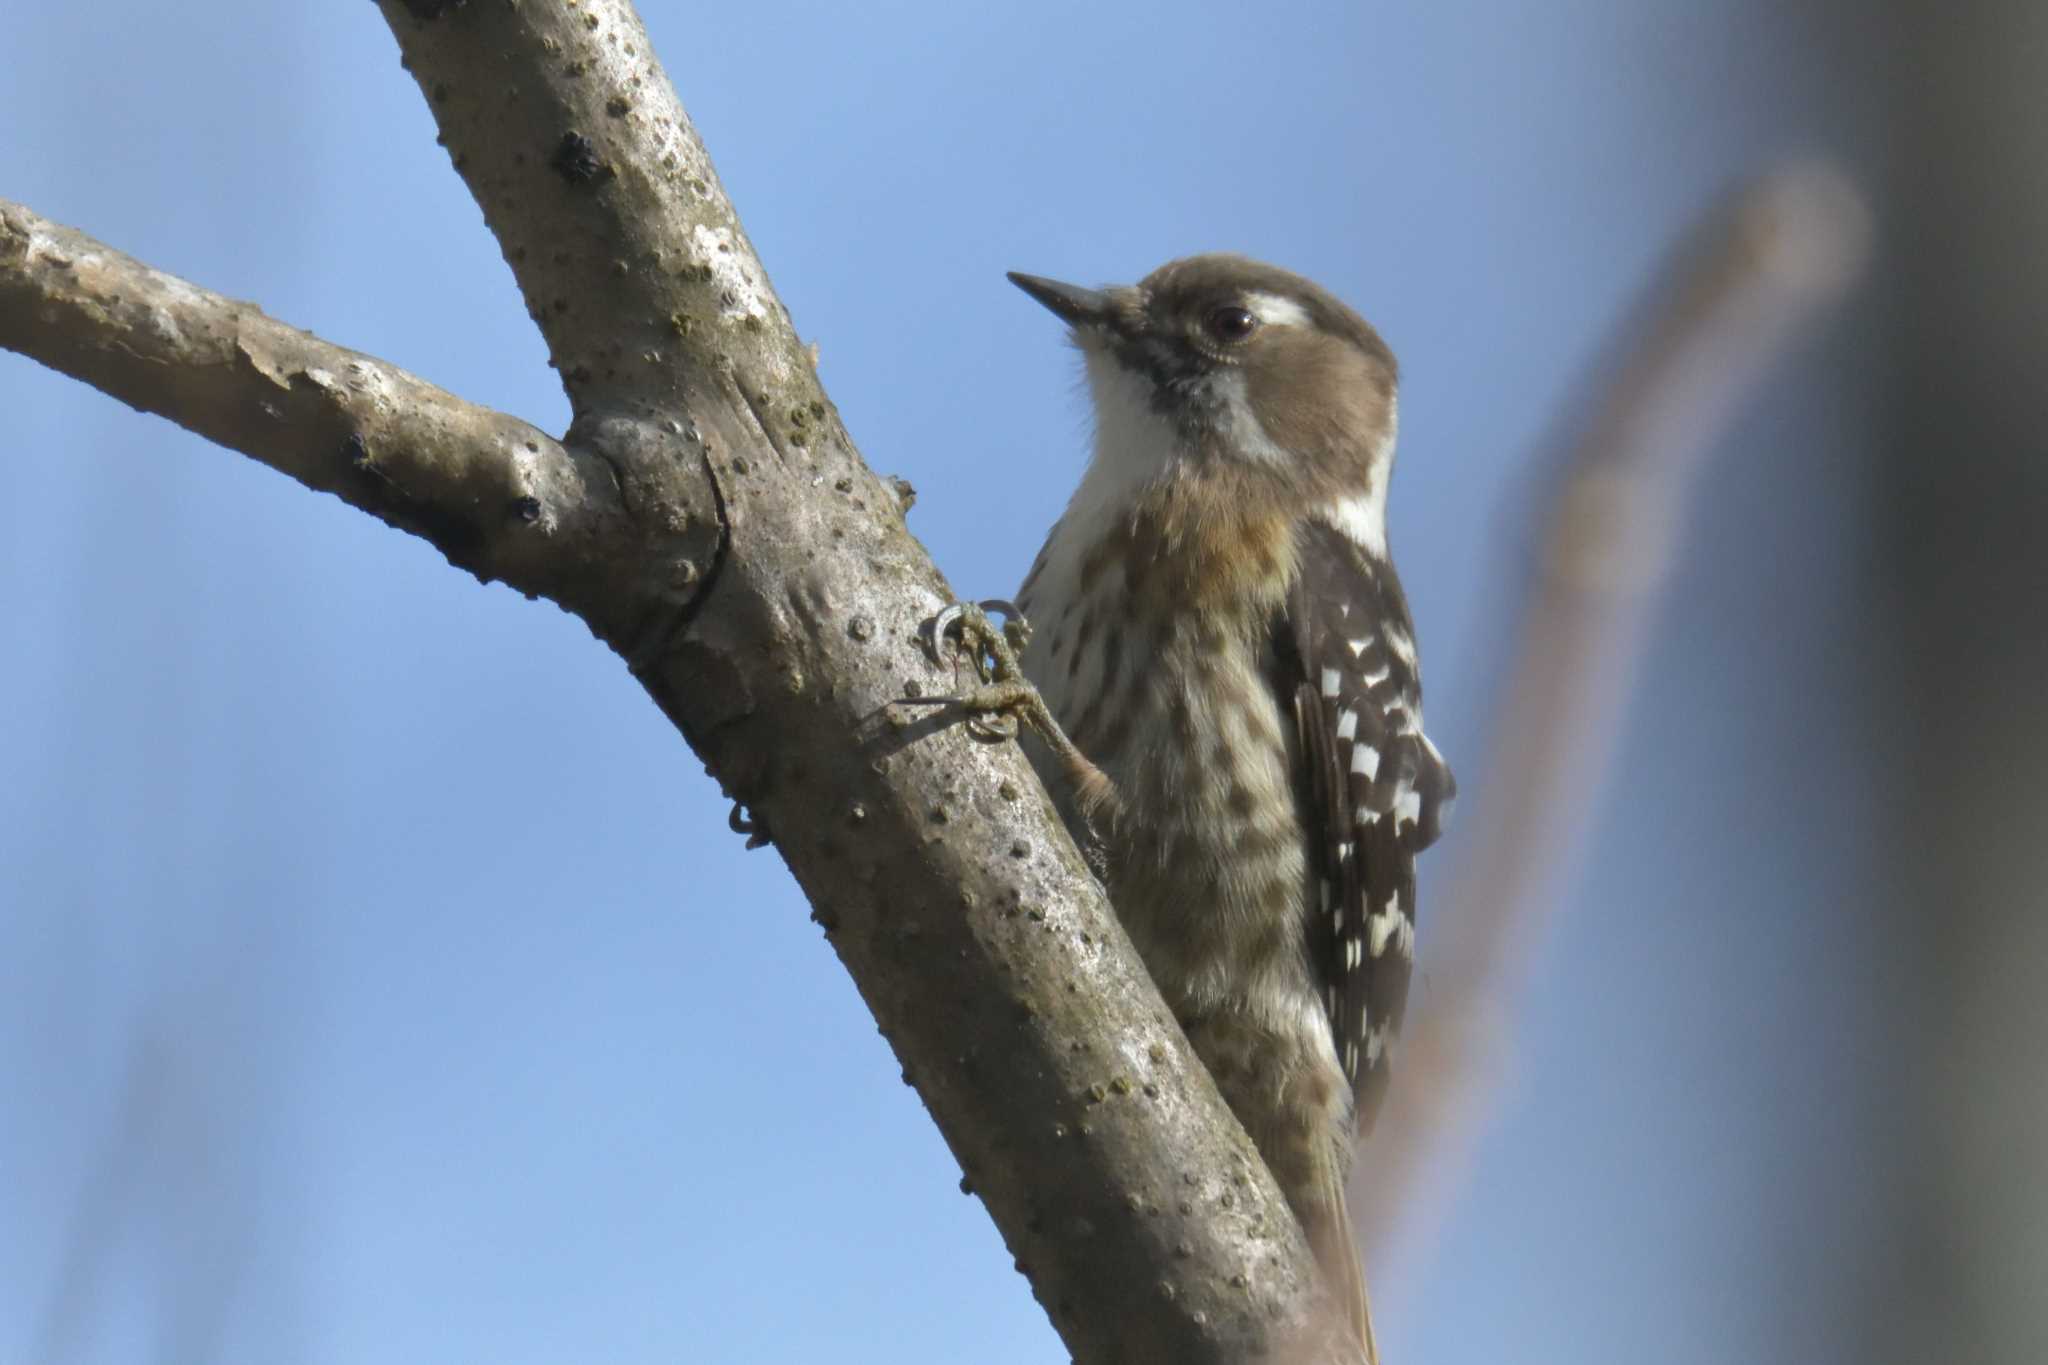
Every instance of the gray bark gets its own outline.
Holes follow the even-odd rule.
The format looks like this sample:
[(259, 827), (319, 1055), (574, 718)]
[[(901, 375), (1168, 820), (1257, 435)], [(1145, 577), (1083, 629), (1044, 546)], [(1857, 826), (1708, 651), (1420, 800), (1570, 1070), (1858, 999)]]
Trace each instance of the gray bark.
[(946, 711), (900, 705), (955, 689), (957, 666), (926, 651), (922, 627), (954, 594), (905, 527), (899, 495), (856, 452), (626, 0), (587, 0), (575, 6), (416, 2), (382, 8), (548, 344), (576, 416), (561, 441), (145, 266), (14, 205), (0, 205), (0, 343), (219, 441), (434, 543), (459, 567), (561, 604), (615, 650), (790, 869), (1040, 1300), (1077, 1359), (1126, 1362), (1344, 1358), (1300, 1231), (1248, 1141), (1190, 1051), (1016, 746), (977, 741)]

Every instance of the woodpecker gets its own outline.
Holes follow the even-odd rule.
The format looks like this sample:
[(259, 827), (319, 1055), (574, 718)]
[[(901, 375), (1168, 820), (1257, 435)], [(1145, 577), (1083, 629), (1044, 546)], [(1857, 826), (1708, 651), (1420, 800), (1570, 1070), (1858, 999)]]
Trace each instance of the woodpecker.
[(1079, 839), (1092, 846), (1116, 912), (1192, 1044), (1279, 1182), (1369, 1359), (1374, 1359), (1370, 1311), (1344, 1196), (1357, 1136), (1369, 1126), (1388, 1074), (1390, 1044), (1405, 1008), (1415, 946), (1416, 855), (1437, 837), (1456, 790), (1448, 765), (1425, 734), (1414, 625), (1388, 550), (1385, 509), (1397, 427), (1396, 360), (1375, 330), (1330, 293), (1296, 274), (1234, 255), (1202, 255), (1170, 262), (1135, 285), (1093, 290), (1013, 272), (1008, 279), (1067, 324), (1084, 361), (1096, 419), (1093, 458), (1017, 595), (1032, 630), (1018, 662), (1050, 714), (1052, 744), (1027, 742)]

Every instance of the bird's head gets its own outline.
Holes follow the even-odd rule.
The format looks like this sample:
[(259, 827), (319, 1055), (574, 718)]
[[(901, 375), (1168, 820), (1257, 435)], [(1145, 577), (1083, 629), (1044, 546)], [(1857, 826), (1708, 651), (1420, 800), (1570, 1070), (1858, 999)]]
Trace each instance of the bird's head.
[(1112, 462), (1133, 492), (1163, 480), (1218, 480), (1261, 500), (1275, 495), (1316, 507), (1351, 505), (1380, 525), (1396, 427), (1396, 363), (1373, 327), (1323, 288), (1291, 272), (1234, 255), (1208, 254), (1172, 261), (1134, 285), (1089, 289), (1015, 272), (1008, 279), (1067, 323), (1085, 359), (1097, 417), (1096, 464)]

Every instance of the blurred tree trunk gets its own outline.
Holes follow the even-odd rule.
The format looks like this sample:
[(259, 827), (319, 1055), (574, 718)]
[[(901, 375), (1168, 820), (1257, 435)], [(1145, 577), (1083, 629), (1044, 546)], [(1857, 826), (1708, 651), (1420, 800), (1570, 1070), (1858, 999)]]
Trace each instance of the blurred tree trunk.
[(2048, 989), (2040, 979), (2048, 953), (2042, 878), (2048, 831), (2048, 333), (2048, 10), (2039, 0), (1988, 0), (1948, 7), (1923, 2), (1911, 8), (1901, 50), (1905, 116), (1899, 201), (1905, 206), (1888, 253), (1901, 278), (1896, 438), (1885, 462), (1877, 548), (1893, 594), (1881, 637), (1898, 658), (1901, 689), (1889, 853), (1898, 923), (1911, 926), (1898, 1034), (1910, 1048), (1896, 1103), (1915, 1140), (1906, 1192), (1914, 1215), (1880, 1354), (1897, 1359), (2011, 1362), (2048, 1360), (2048, 1301), (2039, 1290), (2048, 1255), (2048, 1185), (2040, 1174), (2048, 1123)]

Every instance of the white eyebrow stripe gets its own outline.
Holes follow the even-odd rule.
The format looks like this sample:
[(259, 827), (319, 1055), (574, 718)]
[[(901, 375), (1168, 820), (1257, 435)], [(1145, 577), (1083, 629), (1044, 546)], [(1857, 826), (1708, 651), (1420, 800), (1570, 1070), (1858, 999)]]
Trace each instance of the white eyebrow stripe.
[(1246, 308), (1263, 322), (1270, 325), (1305, 326), (1311, 321), (1305, 309), (1294, 300), (1281, 295), (1263, 292), (1249, 294), (1246, 299)]

